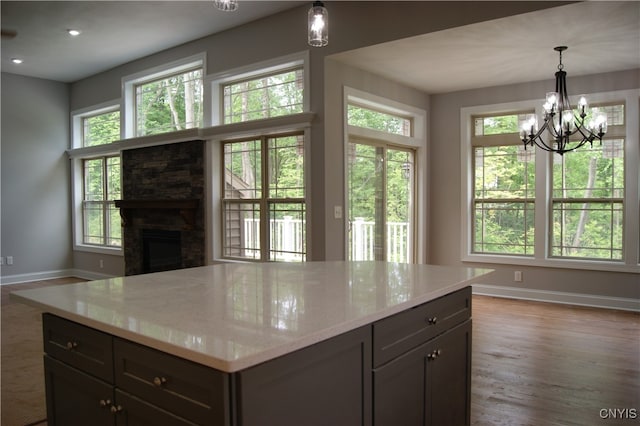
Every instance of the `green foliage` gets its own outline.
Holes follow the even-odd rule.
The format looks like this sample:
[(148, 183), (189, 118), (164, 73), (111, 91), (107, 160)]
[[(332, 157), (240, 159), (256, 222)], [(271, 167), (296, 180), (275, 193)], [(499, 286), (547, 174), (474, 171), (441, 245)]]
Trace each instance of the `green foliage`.
[(351, 104), (347, 108), (348, 122), (350, 125), (372, 129), (400, 135), (410, 136), (410, 120), (401, 116), (393, 115)]
[(151, 135), (190, 128), (200, 127), (202, 123), (202, 70), (194, 70), (155, 81), (146, 83), (136, 86), (136, 122), (137, 136)]
[(93, 146), (107, 144), (121, 139), (120, 136), (120, 110), (83, 118), (83, 146)]
[(303, 112), (303, 72), (301, 68), (274, 75), (265, 76), (251, 80), (230, 84), (224, 87), (224, 124), (275, 117)]

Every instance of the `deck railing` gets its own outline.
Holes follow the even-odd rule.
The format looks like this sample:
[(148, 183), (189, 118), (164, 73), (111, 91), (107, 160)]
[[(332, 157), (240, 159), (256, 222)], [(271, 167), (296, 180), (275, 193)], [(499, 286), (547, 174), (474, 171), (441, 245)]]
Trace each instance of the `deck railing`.
[[(304, 252), (304, 221), (288, 217), (281, 219), (273, 219), (270, 223), (270, 246), (272, 251), (277, 254), (279, 260), (300, 261)], [(349, 260), (376, 260), (376, 253), (375, 222), (357, 219), (350, 223), (351, 239)], [(409, 223), (403, 222), (388, 222), (386, 228), (386, 260), (394, 262), (409, 262), (411, 250), (409, 235)], [(244, 223), (244, 247), (259, 248), (260, 242), (259, 219), (246, 219)]]

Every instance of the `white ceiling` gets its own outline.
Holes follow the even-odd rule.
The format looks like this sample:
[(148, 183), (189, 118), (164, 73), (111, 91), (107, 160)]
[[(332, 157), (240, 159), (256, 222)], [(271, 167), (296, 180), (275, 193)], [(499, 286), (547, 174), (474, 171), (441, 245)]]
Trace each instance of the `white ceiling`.
[[(2, 30), (17, 31), (16, 37), (10, 39), (3, 36), (1, 44), (2, 71), (29, 76), (65, 82), (73, 82), (139, 58), (291, 8), (307, 2), (301, 1), (252, 1), (240, 0), (238, 10), (234, 12), (224, 12), (215, 8), (212, 0), (190, 1), (173, 0), (169, 1), (10, 1), (2, 0), (0, 4)], [(70, 37), (66, 31), (71, 28), (83, 31), (79, 37)], [(18, 66), (10, 62), (13, 57), (23, 58), (25, 62)]]
[(640, 1), (583, 2), (451, 29), (364, 48), (331, 56), (351, 65), (423, 90), (429, 93), (442, 93), (470, 89), (553, 79), (558, 63), (558, 55), (552, 48), (562, 45), (570, 47), (563, 55), (564, 69), (569, 77), (640, 68)]
[[(553, 47), (566, 44), (570, 48), (563, 56), (564, 68), (570, 76), (640, 68), (640, 1), (604, 1), (578, 3), (442, 31), (333, 55), (336, 59), (431, 93), (438, 93), (513, 83), (552, 79), (558, 63), (558, 57)], [(232, 13), (217, 11), (210, 0), (196, 1), (4, 1), (0, 3), (3, 30), (16, 30), (18, 35), (12, 39), (2, 37), (2, 71), (65, 82), (72, 82), (144, 56), (309, 2), (301, 1), (254, 1), (240, 0), (238, 11)], [(81, 37), (71, 38), (66, 32), (71, 27), (82, 31)], [(18, 66), (9, 62), (12, 57), (23, 57), (25, 62)]]

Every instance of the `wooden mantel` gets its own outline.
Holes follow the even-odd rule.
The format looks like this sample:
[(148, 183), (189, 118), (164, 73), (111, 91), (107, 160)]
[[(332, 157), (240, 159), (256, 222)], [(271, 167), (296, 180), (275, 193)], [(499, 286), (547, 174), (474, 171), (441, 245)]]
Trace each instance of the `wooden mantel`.
[(120, 209), (120, 214), (125, 227), (129, 220), (129, 211), (137, 209), (153, 209), (178, 210), (188, 227), (193, 227), (195, 223), (195, 212), (201, 202), (197, 199), (129, 199), (127, 200), (115, 200), (115, 206)]

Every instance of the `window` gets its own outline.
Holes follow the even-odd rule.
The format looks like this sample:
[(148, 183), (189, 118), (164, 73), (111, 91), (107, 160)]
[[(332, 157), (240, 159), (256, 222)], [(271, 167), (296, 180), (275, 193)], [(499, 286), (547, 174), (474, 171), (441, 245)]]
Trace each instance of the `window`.
[(123, 93), (122, 108), (124, 132), (122, 138), (132, 138), (203, 127), (203, 77), (206, 73), (205, 69), (206, 55), (202, 53), (123, 77)]
[(223, 242), (223, 256), (230, 258), (250, 259), (264, 261), (304, 261), (306, 257), (305, 163), (304, 158), (304, 133), (296, 132), (223, 142), (222, 150), (224, 175), (223, 182), (222, 218), (224, 231)]
[(543, 115), (542, 101), (526, 101), (496, 105), (467, 107), (461, 109), (462, 153), (462, 202), (465, 207), (462, 214), (462, 261), (627, 272), (636, 272), (640, 261), (639, 229), (640, 205), (640, 166), (636, 160), (640, 154), (638, 135), (640, 90), (634, 90), (588, 94), (592, 106), (607, 113), (608, 130), (601, 144), (598, 140), (561, 156), (537, 148), (522, 149), (517, 124), (535, 109), (537, 116)]
[(83, 227), (83, 244), (113, 247), (118, 247), (122, 245), (120, 212), (115, 207), (114, 200), (120, 198), (121, 191), (120, 186), (120, 156), (108, 156), (104, 157), (83, 160), (83, 171), (84, 193), (82, 205)]
[(280, 70), (274, 73), (251, 77), (245, 80), (233, 81), (223, 85), (223, 110), (224, 124), (250, 121), (304, 112), (304, 75), (303, 66), (287, 70)]
[(120, 125), (120, 110), (116, 100), (93, 108), (72, 113), (73, 148), (69, 153), (73, 161), (72, 174), (74, 208), (73, 212), (74, 232), (74, 248), (93, 252), (105, 250), (110, 253), (122, 247), (121, 220), (113, 201), (121, 197), (120, 158), (116, 142), (121, 140)]
[(202, 123), (202, 108), (203, 104), (202, 87), (202, 68), (196, 68), (135, 85), (135, 108), (136, 136), (142, 136), (200, 127)]
[(81, 138), (82, 142), (82, 146), (87, 147), (107, 144), (116, 141), (120, 140), (120, 110), (116, 110), (107, 112), (81, 117), (82, 125), (82, 133)]
[(499, 116), (473, 117), (474, 131), (472, 142), (474, 155), (473, 160), (473, 225), (472, 248), (474, 253), (488, 253), (532, 256), (534, 249), (535, 173), (535, 153), (533, 149), (525, 150), (518, 138), (518, 123), (528, 119), (526, 114), (509, 114)]
[(412, 122), (410, 118), (404, 117), (397, 115), (380, 111), (349, 103), (347, 112), (349, 125), (357, 126), (394, 134), (405, 136), (412, 136)]
[(623, 128), (624, 124), (624, 105), (614, 105), (601, 108), (607, 112), (611, 138), (603, 139), (602, 145), (596, 142), (591, 148), (587, 146), (563, 156), (555, 154), (553, 163), (552, 230), (551, 255), (559, 257), (614, 260), (619, 261), (623, 259), (625, 169)]

